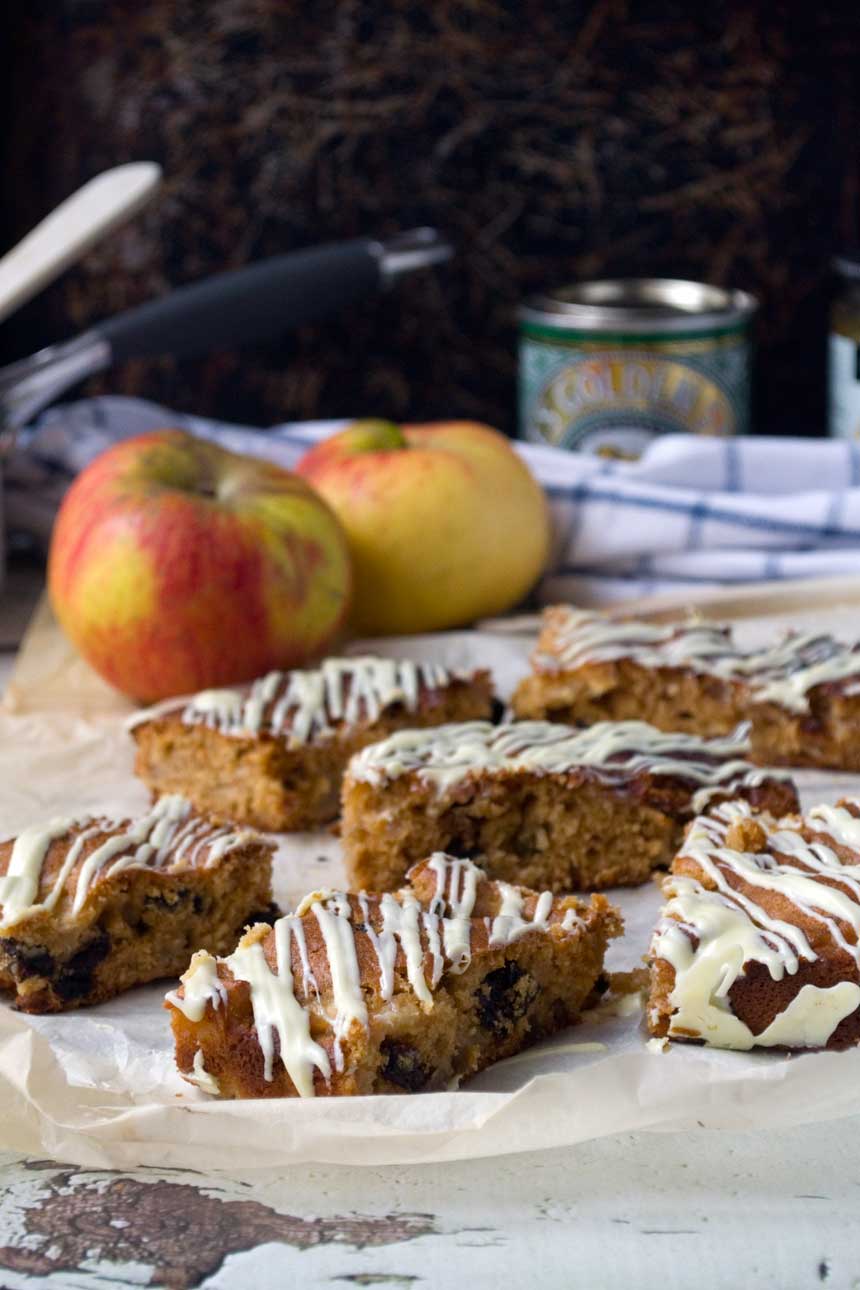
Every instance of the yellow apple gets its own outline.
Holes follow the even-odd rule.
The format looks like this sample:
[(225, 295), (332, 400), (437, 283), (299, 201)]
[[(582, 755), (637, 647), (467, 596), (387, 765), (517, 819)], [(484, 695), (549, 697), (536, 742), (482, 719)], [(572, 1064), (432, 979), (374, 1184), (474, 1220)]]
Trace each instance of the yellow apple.
[(102, 454), (79, 475), (64, 498), (54, 529), (49, 560), (49, 593), (59, 621), (82, 655), (110, 683), (137, 700), (150, 701), (251, 679), (273, 669), (301, 665), (326, 651), (340, 632), (350, 607), (351, 573), (346, 538), (328, 506), (301, 478), (272, 464), (234, 454), (173, 428), (122, 441)]
[(361, 634), (411, 633), (449, 628), (505, 611), (520, 602), (538, 578), (548, 558), (550, 534), (548, 507), (541, 488), (502, 434), (477, 422), (450, 422), (400, 426), (384, 421), (359, 421), (310, 449), (296, 468), (330, 504), (346, 532), (353, 560), (355, 591), (352, 625)]

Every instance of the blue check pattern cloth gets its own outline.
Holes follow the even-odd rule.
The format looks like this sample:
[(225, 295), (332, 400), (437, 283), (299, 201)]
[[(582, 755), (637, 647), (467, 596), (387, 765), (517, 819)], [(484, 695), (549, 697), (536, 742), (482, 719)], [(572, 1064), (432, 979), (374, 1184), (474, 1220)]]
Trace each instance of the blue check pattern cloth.
[[(680, 603), (713, 587), (775, 580), (860, 574), (860, 445), (849, 441), (756, 437), (719, 440), (677, 434), (656, 438), (637, 462), (622, 462), (521, 443), (514, 446), (546, 491), (551, 506), (554, 532), (552, 559), (538, 590), (538, 600), (597, 604), (653, 594), (676, 594)], [(263, 457), (290, 468), (312, 442), (338, 429), (344, 422), (290, 423), (264, 431), (179, 414), (140, 400), (107, 396), (52, 408), (24, 433), (6, 468), (6, 528), (46, 541), (58, 502), (73, 476), (112, 442), (167, 425), (178, 425), (233, 450)]]

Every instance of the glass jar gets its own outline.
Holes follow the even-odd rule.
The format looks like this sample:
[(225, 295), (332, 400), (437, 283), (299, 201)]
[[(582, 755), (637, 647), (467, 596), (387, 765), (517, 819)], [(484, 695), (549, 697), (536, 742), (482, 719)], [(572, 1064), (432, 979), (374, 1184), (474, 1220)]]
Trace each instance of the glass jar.
[(860, 253), (835, 257), (833, 266), (839, 276), (839, 290), (832, 306), (830, 320), (828, 392), (828, 431), (831, 436), (860, 440)]

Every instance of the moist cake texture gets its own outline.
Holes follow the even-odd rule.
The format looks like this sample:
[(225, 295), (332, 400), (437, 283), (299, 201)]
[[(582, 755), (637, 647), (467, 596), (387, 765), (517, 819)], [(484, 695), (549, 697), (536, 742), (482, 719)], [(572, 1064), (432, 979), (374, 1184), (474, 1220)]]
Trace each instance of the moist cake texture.
[(53, 1012), (99, 1002), (131, 987), (181, 972), (192, 951), (204, 946), (216, 953), (227, 950), (245, 923), (266, 916), (271, 909), (271, 844), (249, 831), (194, 813), (190, 803), (176, 796), (166, 796), (142, 817), (131, 821), (99, 816), (57, 819), (25, 830), (17, 838), (0, 843), (0, 987), (15, 991), (15, 1006), (27, 1012)]
[(745, 760), (749, 745), (743, 727), (729, 737), (713, 740), (662, 732), (642, 722), (605, 722), (580, 731), (549, 722), (518, 722), (498, 726), (477, 722), (397, 733), (357, 754), (349, 764), (343, 788), (342, 839), (350, 885), (388, 891), (399, 885), (408, 866), (436, 849), (473, 858), (493, 878), (561, 892), (642, 883), (656, 866), (669, 866), (680, 842), (684, 824), (708, 806), (733, 797), (745, 797), (758, 808), (782, 813), (797, 809), (796, 789), (785, 774), (766, 772)]
[(393, 894), (318, 891), (304, 898), (296, 912), (267, 927), (252, 927), (227, 959), (196, 953), (177, 990), (167, 995), (180, 1073), (206, 1091), (226, 1098), (402, 1093), (441, 1089), (574, 1022), (597, 986), (608, 941), (621, 933), (621, 918), (601, 895), (587, 902), (490, 882), (471, 861), (435, 854), (411, 870), (407, 887)]
[(791, 1049), (848, 1047), (860, 1042), (860, 800), (846, 799), (834, 806), (816, 806), (805, 815), (779, 820), (754, 814), (745, 802), (730, 802), (693, 822), (663, 887), (667, 901), (652, 941), (649, 1025), (654, 1036), (743, 1050), (758, 1046)]
[(813, 766), (860, 770), (860, 741), (855, 737), (860, 717), (860, 650), (820, 633), (793, 633), (767, 649), (746, 652), (734, 643), (729, 627), (693, 619), (663, 625), (609, 619), (597, 613), (555, 605), (544, 612), (542, 628), (532, 660), (532, 674), (520, 682), (513, 699), (514, 710), (520, 718), (541, 718), (586, 725), (601, 720), (643, 719), (663, 730), (680, 730), (711, 736), (729, 733), (742, 718), (751, 720), (751, 758), (759, 764)]
[(368, 657), (328, 660), (315, 670), (272, 673), (243, 689), (204, 691), (188, 701), (170, 701), (136, 715), (129, 724), (137, 744), (136, 771), (155, 795), (177, 791), (190, 799), (197, 808), (269, 831), (312, 829), (331, 821), (337, 814), (343, 770), (352, 753), (397, 729), (491, 716), (494, 701), (488, 672), (456, 673), (436, 664)]

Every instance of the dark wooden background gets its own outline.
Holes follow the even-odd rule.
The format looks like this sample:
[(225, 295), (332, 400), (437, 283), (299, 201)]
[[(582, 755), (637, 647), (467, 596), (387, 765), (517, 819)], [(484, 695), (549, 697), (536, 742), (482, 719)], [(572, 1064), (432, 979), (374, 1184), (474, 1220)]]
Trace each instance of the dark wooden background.
[(772, 432), (821, 433), (824, 413), (824, 356), (830, 255), (857, 238), (860, 201), (860, 5), (844, 3), (635, 3), (631, 0), (435, 0), (431, 3), (261, 0), (32, 0), (7, 8), (2, 242), (8, 245), (85, 178), (124, 159), (154, 158), (166, 169), (163, 195), (156, 205), (0, 330), (2, 357), (14, 356), (197, 276), (317, 241), (436, 223), (450, 234), (461, 252), (452, 267), (405, 283), (397, 292), (262, 351), (214, 355), (200, 364), (132, 364), (89, 387), (143, 394), (179, 407), (254, 422), (319, 415), (474, 416), (514, 429), (516, 303), (535, 288), (605, 273), (686, 275), (748, 287), (762, 298), (756, 402), (758, 428)]

